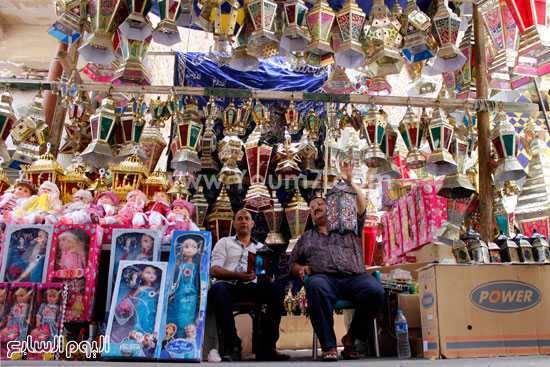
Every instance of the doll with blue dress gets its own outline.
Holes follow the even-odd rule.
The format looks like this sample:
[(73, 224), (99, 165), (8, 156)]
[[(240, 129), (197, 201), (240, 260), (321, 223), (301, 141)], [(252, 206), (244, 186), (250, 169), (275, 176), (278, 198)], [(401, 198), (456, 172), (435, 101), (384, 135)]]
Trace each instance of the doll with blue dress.
[(31, 310), (32, 306), (31, 302), (33, 294), (33, 289), (26, 287), (20, 287), (15, 290), (14, 294), (15, 300), (12, 305), (7, 320), (7, 328), (15, 326), (17, 327), (17, 337), (11, 340), (24, 341), (27, 336), (28, 327), (31, 321)]
[(31, 241), (32, 250), (31, 255), (29, 259), (28, 264), (25, 269), (21, 274), (15, 281), (21, 282), (28, 281), (38, 283), (42, 282), (43, 271), (46, 252), (49, 234), (43, 230), (39, 230), (36, 238)]
[(61, 319), (60, 290), (55, 288), (50, 288), (46, 290), (46, 302), (41, 304), (36, 315), (36, 329), (44, 325), (48, 327), (48, 338), (44, 341), (54, 341), (55, 336), (59, 335), (59, 331)]

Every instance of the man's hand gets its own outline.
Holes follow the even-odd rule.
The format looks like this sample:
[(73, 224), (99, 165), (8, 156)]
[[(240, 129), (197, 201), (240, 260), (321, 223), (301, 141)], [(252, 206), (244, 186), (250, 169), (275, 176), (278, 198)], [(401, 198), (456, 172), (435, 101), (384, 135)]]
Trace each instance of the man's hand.
[(258, 274), (258, 280), (265, 283), (272, 283), (274, 282), (274, 278), (268, 275), (264, 274), (260, 274), (259, 276)]
[(306, 265), (299, 270), (299, 274), (302, 281), (304, 281), (304, 279), (305, 275), (306, 275), (310, 276), (312, 273), (311, 268), (307, 265)]
[(343, 180), (349, 185), (351, 184), (353, 176), (353, 168), (354, 166), (352, 162), (348, 160), (346, 160), (340, 162), (340, 175)]
[(238, 280), (245, 282), (248, 282), (254, 280), (256, 277), (257, 276), (253, 273), (241, 272), (237, 272)]

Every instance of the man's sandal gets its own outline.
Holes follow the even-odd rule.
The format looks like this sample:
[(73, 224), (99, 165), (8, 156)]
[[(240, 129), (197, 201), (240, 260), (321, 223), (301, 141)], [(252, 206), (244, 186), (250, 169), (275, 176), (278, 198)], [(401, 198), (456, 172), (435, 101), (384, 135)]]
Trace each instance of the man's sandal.
[(331, 362), (338, 361), (338, 352), (336, 348), (332, 348), (327, 351), (323, 352), (321, 355), (321, 361), (326, 362)]
[(348, 360), (353, 360), (360, 359), (361, 357), (360, 353), (356, 350), (354, 346), (352, 347), (344, 347), (344, 348), (341, 353), (343, 359)]

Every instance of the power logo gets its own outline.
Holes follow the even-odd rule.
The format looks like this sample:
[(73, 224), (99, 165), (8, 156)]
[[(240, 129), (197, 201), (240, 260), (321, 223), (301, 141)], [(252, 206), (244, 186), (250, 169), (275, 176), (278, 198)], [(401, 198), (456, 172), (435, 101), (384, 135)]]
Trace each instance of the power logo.
[(490, 312), (507, 313), (521, 312), (536, 306), (540, 302), (542, 297), (540, 291), (535, 287), (525, 282), (510, 280), (502, 280), (485, 283), (480, 285), (471, 292), (470, 297), (473, 304), (482, 309)]
[(426, 293), (422, 298), (422, 306), (426, 309), (430, 308), (434, 303), (434, 298), (432, 294), (430, 293)]

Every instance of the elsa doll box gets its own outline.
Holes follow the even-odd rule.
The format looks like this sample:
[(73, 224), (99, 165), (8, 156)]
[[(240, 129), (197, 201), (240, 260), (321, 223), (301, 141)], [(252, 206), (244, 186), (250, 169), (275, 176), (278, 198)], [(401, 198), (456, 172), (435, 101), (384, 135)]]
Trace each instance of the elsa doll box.
[(47, 282), (63, 283), (67, 285), (67, 300), (65, 316), (65, 321), (71, 322), (78, 321), (91, 321), (93, 316), (99, 262), (101, 251), (101, 243), (103, 235), (103, 230), (101, 226), (93, 224), (75, 224), (69, 225), (59, 224), (54, 226), (54, 231), (48, 266)]
[(39, 283), (46, 280), (47, 267), (54, 229), (53, 225), (8, 225), (6, 229), (6, 241), (0, 274), (0, 281), (11, 282), (26, 282)]
[(159, 343), (161, 348), (160, 359), (165, 360), (175, 360), (200, 361), (202, 354), (202, 346), (204, 334), (206, 309), (212, 241), (211, 233), (206, 231), (174, 231), (168, 265), (169, 285), (166, 291), (166, 301), (163, 313), (162, 336)]
[(163, 316), (162, 311), (164, 302), (167, 271), (167, 266), (166, 262), (144, 261), (130, 261), (122, 260), (119, 264), (117, 275), (106, 332), (108, 347), (102, 352), (102, 358), (120, 358), (143, 359), (149, 360), (157, 358), (160, 351), (159, 334)]

